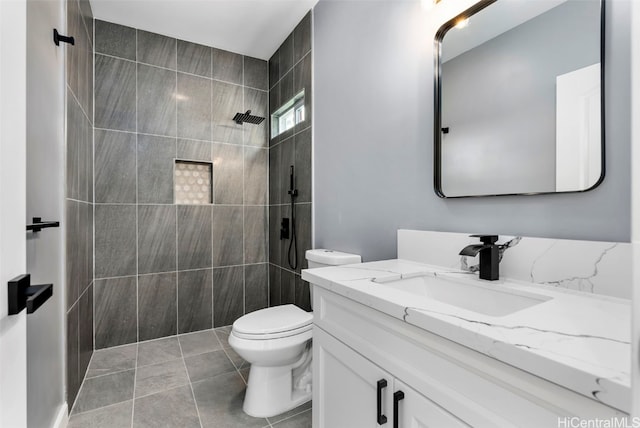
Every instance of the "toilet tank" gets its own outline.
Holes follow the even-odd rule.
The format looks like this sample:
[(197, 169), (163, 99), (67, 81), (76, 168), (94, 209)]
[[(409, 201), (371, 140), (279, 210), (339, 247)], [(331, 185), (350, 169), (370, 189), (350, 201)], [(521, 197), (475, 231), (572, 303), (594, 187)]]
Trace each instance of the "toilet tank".
[(344, 265), (357, 263), (361, 263), (361, 256), (359, 255), (324, 249), (314, 249), (306, 251), (306, 258), (308, 262), (308, 269), (323, 267)]

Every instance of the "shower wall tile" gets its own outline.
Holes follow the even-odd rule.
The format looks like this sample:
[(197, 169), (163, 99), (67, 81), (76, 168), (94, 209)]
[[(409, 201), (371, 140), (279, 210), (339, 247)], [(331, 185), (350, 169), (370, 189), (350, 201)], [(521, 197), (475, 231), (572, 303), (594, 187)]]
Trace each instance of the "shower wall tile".
[(279, 203), (285, 204), (286, 203), (290, 203), (290, 196), (288, 193), (290, 186), (290, 182), (291, 166), (294, 166), (296, 175), (300, 173), (295, 166), (295, 155), (294, 138), (290, 137), (282, 141), (279, 146), (279, 173), (277, 189), (279, 190)]
[(212, 151), (213, 161), (213, 170), (214, 204), (243, 204), (243, 147), (226, 144), (213, 143)]
[(244, 203), (248, 205), (265, 205), (269, 202), (267, 200), (268, 186), (268, 150), (265, 149), (245, 147), (244, 150)]
[(277, 306), (281, 304), (281, 269), (273, 264), (269, 264), (269, 306)]
[(93, 14), (90, 2), (89, 0), (79, 0), (79, 4), (82, 18), (85, 24), (87, 32), (89, 42), (93, 45)]
[(308, 265), (305, 255), (305, 251), (312, 248), (311, 226), (312, 204), (296, 204), (296, 221), (299, 226), (297, 230), (298, 237), (297, 254), (298, 265), (296, 271), (299, 275), (302, 269), (306, 269)]
[(214, 327), (226, 326), (231, 324), (238, 318), (244, 314), (243, 294), (244, 296), (243, 284), (244, 268), (241, 266), (218, 268), (213, 269), (213, 297), (214, 307), (213, 311), (214, 317)]
[(269, 265), (265, 263), (264, 264), (246, 265), (245, 268), (245, 312), (247, 313), (268, 307), (269, 303)]
[(267, 136), (269, 123), (268, 114), (268, 92), (245, 88), (244, 103), (245, 103), (244, 110), (251, 110), (251, 114), (265, 118), (263, 122), (257, 125), (253, 124), (246, 124), (244, 131), (245, 144), (250, 146), (265, 147), (267, 144)]
[(67, 7), (67, 26), (69, 33), (74, 35), (75, 39), (75, 44), (73, 48), (68, 50), (66, 57), (67, 66), (66, 71), (68, 84), (88, 118), (92, 118), (92, 85), (93, 67), (92, 54), (93, 48), (82, 15), (78, 2), (69, 1)]
[(178, 273), (178, 333), (184, 333), (213, 328), (213, 323), (212, 313), (213, 307), (213, 290), (212, 285), (213, 277), (213, 273), (211, 269), (188, 271)]
[(269, 208), (269, 234), (268, 238), (269, 244), (269, 262), (276, 265), (281, 265), (281, 246), (280, 233), (282, 216), (281, 215), (281, 207), (277, 205), (271, 205)]
[(136, 135), (131, 133), (102, 130), (97, 129), (95, 133), (95, 203), (136, 203)]
[(294, 162), (296, 174), (296, 187), (298, 190), (298, 196), (295, 202), (311, 202), (312, 181), (311, 168), (312, 161), (311, 128), (307, 128), (307, 129), (299, 133), (294, 136)]
[(176, 70), (211, 78), (212, 48), (194, 43), (178, 40), (177, 43), (177, 69)]
[(214, 267), (222, 266), (241, 265), (243, 262), (243, 206), (213, 206), (212, 228), (213, 244), (213, 260), (212, 262)]
[(212, 145), (210, 142), (184, 139), (177, 139), (177, 158), (180, 159), (187, 160), (206, 161), (210, 162), (212, 158)]
[(296, 275), (292, 272), (285, 269), (281, 269), (281, 282), (280, 286), (281, 292), (281, 304), (295, 304), (295, 289)]
[(132, 205), (97, 205), (95, 209), (95, 274), (97, 278), (104, 278), (136, 274), (136, 207)]
[(295, 64), (311, 50), (311, 13), (309, 11), (296, 27), (293, 33), (294, 59), (293, 60)]
[(95, 284), (95, 348), (97, 349), (137, 342), (136, 295), (136, 276), (101, 280), (97, 280)]
[(211, 206), (188, 206), (178, 205), (178, 270), (208, 268), (212, 266), (212, 211)]
[(285, 40), (282, 44), (278, 50), (279, 52), (279, 75), (282, 79), (290, 70), (294, 66), (293, 51), (293, 33), (291, 33)]
[(66, 308), (71, 308), (78, 298), (81, 285), (81, 265), (84, 261), (80, 252), (80, 239), (79, 208), (80, 202), (66, 199), (65, 203), (66, 213), (66, 247), (65, 251), (66, 267), (66, 297), (67, 301)]
[(168, 70), (138, 63), (137, 114), (137, 131), (142, 133), (166, 136), (176, 136), (176, 73)]
[(79, 371), (79, 325), (78, 304), (76, 304), (66, 313), (66, 368), (67, 366), (66, 380), (67, 400), (71, 407), (74, 403), (82, 381), (83, 375), (81, 378)]
[[(281, 219), (285, 218), (289, 220), (290, 234), (288, 239), (279, 240), (276, 244), (272, 243), (280, 253), (280, 267), (288, 269), (291, 269), (288, 263), (289, 258), (289, 249), (292, 235), (291, 228), (291, 205), (280, 205), (280, 215)], [(300, 220), (296, 218), (296, 229), (298, 230), (301, 225)], [(291, 252), (291, 258), (293, 263), (293, 246)]]
[(136, 59), (136, 29), (100, 20), (95, 20), (95, 52), (118, 57), (135, 61)]
[(220, 49), (212, 48), (212, 79), (233, 83), (241, 85), (243, 82), (243, 59), (242, 55)]
[(86, 143), (85, 137), (89, 124), (84, 115), (79, 105), (74, 98), (71, 92), (67, 91), (67, 107), (68, 123), (67, 127), (66, 170), (66, 197), (78, 200), (81, 198), (80, 163), (82, 160), (80, 157), (81, 145)]
[[(282, 78), (279, 84), (280, 88), (280, 105), (278, 108), (282, 105), (294, 98), (297, 92), (295, 92), (294, 77), (294, 73), (290, 72)], [(292, 131), (290, 130), (284, 132), (282, 138), (286, 138), (288, 135), (292, 135)]]
[(143, 63), (162, 67), (174, 70), (176, 69), (177, 56), (176, 39), (164, 36), (159, 34), (138, 30), (137, 33), (137, 55), (138, 61)]
[(310, 126), (312, 121), (312, 59), (311, 55), (306, 55), (295, 67), (293, 73), (294, 78), (293, 81), (293, 91), (295, 95), (304, 90), (305, 96), (304, 101), (305, 111), (305, 120), (295, 126), (295, 132), (298, 132)]
[(259, 89), (266, 91), (269, 89), (268, 74), (268, 62), (260, 59), (244, 56), (244, 86)]
[(95, 55), (95, 127), (118, 130), (131, 131), (136, 131), (136, 64), (125, 60), (99, 55)]
[(176, 207), (172, 205), (138, 205), (138, 270), (140, 274), (176, 271)]
[(277, 83), (280, 78), (279, 65), (280, 67), (279, 60), (280, 53), (278, 49), (268, 61), (269, 77), (269, 87), (271, 90), (276, 83)]
[(267, 262), (267, 207), (261, 206), (244, 206), (244, 263), (249, 264)]
[(295, 285), (295, 304), (299, 307), (303, 309), (308, 312), (312, 312), (310, 297), (310, 286), (308, 282), (303, 280), (300, 275), (295, 275), (296, 282)]
[(79, 319), (79, 327), (78, 332), (79, 336), (79, 373), (83, 376), (86, 371), (90, 362), (94, 347), (93, 334), (93, 325), (94, 321), (93, 306), (94, 297), (93, 294), (93, 285), (90, 285), (85, 291), (80, 298), (78, 303)]
[(212, 98), (211, 89), (211, 80), (181, 73), (177, 73), (177, 92), (179, 96), (177, 100), (177, 132), (179, 137), (183, 138), (203, 140), (210, 140), (212, 136), (211, 131)]
[(158, 274), (142, 275), (138, 276), (138, 317), (139, 339), (141, 341), (154, 339), (177, 334), (177, 277), (176, 273), (164, 273)]
[(270, 148), (269, 151), (269, 164), (268, 168), (269, 180), (269, 204), (276, 204), (280, 203), (280, 149), (281, 145), (277, 145)]
[(171, 138), (146, 135), (138, 135), (138, 148), (137, 152), (138, 174), (138, 203), (150, 203), (169, 204), (173, 203), (173, 176), (174, 160), (176, 153), (176, 138)]
[[(233, 118), (237, 112), (244, 112), (243, 93), (243, 87), (241, 86), (217, 81), (213, 81), (212, 84), (213, 101), (212, 108), (213, 141), (234, 144), (243, 144), (243, 125), (236, 124), (233, 120)], [(214, 63), (214, 72), (215, 70), (215, 61)]]

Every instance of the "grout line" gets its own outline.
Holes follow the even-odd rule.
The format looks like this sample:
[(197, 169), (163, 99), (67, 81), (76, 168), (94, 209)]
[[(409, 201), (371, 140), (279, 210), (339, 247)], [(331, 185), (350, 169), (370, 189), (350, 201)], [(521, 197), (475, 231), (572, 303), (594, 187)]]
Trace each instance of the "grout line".
[[(138, 228), (139, 219), (138, 206), (138, 195), (139, 191), (138, 182), (138, 149), (139, 151), (138, 142), (138, 100), (138, 67), (136, 63), (135, 72), (136, 85), (135, 94), (136, 104), (135, 108), (136, 146), (135, 160), (136, 166), (136, 342), (139, 342), (140, 338), (139, 307), (139, 281), (138, 277), (139, 271), (139, 260), (138, 247), (139, 243)], [(136, 58), (137, 60), (138, 40), (138, 33), (136, 30), (135, 35)], [(135, 388), (134, 390), (134, 398), (135, 396)], [(133, 417), (133, 410), (132, 412), (132, 419)], [(136, 364), (137, 366), (137, 359)]]
[(131, 422), (131, 426), (133, 427), (135, 411), (136, 392), (137, 382), (138, 358), (139, 354), (139, 348), (136, 342), (136, 357), (134, 371), (134, 383), (133, 394), (132, 403)]
[(192, 396), (198, 417), (200, 425), (201, 428), (203, 427), (202, 422), (198, 406), (190, 376), (189, 375), (185, 360), (184, 354), (182, 348), (182, 346), (179, 339), (178, 338), (178, 343), (180, 350), (182, 358), (183, 366), (187, 374), (187, 378), (190, 390), (191, 390)]

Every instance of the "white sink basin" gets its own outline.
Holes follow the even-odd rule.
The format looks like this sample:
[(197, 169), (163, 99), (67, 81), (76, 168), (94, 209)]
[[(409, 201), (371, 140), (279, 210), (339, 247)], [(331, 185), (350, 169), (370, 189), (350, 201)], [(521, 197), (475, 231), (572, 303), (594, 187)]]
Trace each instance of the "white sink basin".
[(467, 310), (490, 316), (498, 317), (505, 316), (542, 303), (552, 299), (552, 297), (521, 291), (499, 289), (495, 286), (480, 284), (467, 284), (450, 279), (445, 279), (441, 277), (425, 276), (419, 276), (391, 281), (379, 282), (377, 285), (421, 297), (431, 299)]

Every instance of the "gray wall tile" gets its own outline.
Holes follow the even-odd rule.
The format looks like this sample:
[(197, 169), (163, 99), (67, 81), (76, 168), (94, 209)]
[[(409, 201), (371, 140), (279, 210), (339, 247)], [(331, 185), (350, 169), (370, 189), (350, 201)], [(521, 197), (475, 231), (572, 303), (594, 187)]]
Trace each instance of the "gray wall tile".
[(177, 158), (185, 160), (211, 161), (212, 157), (212, 145), (210, 142), (184, 139), (177, 139)]
[(294, 304), (295, 302), (296, 275), (292, 272), (288, 270), (284, 269), (280, 269), (281, 275), (281, 283), (280, 287), (281, 291), (281, 304)]
[(97, 280), (95, 284), (95, 347), (98, 349), (136, 342), (137, 338), (136, 297), (136, 276), (120, 278)]
[(176, 140), (172, 138), (143, 135), (138, 135), (138, 203), (173, 203), (173, 185), (174, 161), (176, 150)]
[(95, 274), (97, 278), (101, 278), (136, 274), (136, 207), (132, 205), (97, 205), (95, 211), (95, 234), (96, 238), (95, 251)]
[(212, 55), (210, 47), (197, 44), (180, 40), (177, 40), (177, 67), (178, 71), (194, 74), (211, 78), (211, 59)]
[(176, 73), (171, 71), (138, 63), (137, 94), (137, 128), (138, 132), (166, 136), (176, 136)]
[(212, 78), (218, 80), (238, 84), (243, 84), (243, 59), (242, 55), (219, 49), (213, 48), (212, 51)]
[(305, 15), (305, 16), (295, 28), (293, 34), (294, 39), (293, 43), (294, 47), (294, 63), (296, 63), (311, 50), (311, 11)]
[(244, 56), (244, 85), (253, 88), (267, 90), (269, 85), (268, 78), (268, 62), (260, 59)]
[(100, 130), (95, 130), (95, 202), (100, 203), (136, 203), (136, 135), (131, 133)]
[(268, 153), (267, 149), (244, 147), (244, 203), (251, 205), (262, 205), (267, 204), (268, 180)]
[(213, 213), (212, 225), (213, 247), (213, 266), (222, 266), (239, 265), (243, 263), (243, 206), (214, 206), (212, 207)]
[(165, 362), (182, 358), (181, 348), (177, 337), (170, 337), (168, 338), (144, 342), (138, 345), (137, 367)]
[(280, 78), (279, 65), (279, 55), (280, 53), (278, 49), (269, 60), (268, 64), (269, 70), (269, 88), (271, 89), (277, 82)]
[(85, 23), (88, 35), (89, 40), (93, 45), (93, 18), (94, 18), (90, 2), (89, 0), (79, 0), (79, 5), (82, 17)]
[(76, 304), (67, 312), (66, 323), (66, 365), (67, 369), (66, 378), (66, 383), (67, 401), (71, 407), (77, 396), (82, 380), (79, 375), (79, 314), (78, 305)]
[(295, 132), (298, 132), (310, 126), (312, 122), (312, 82), (312, 59), (311, 55), (308, 55), (295, 66), (293, 74), (294, 78), (294, 84), (293, 88), (294, 94), (297, 94), (304, 89), (305, 97), (304, 101), (305, 109), (305, 120), (295, 126)]
[(87, 373), (87, 378), (99, 376), (136, 368), (137, 348), (136, 344), (122, 346), (96, 351), (94, 354)]
[(95, 127), (129, 131), (136, 131), (136, 63), (120, 59), (103, 56), (98, 54), (95, 58), (96, 68), (95, 73), (96, 77), (95, 90)]
[[(291, 241), (292, 236), (291, 227), (291, 209), (290, 205), (280, 205), (280, 215), (281, 219), (286, 218), (289, 220), (290, 234), (288, 239), (279, 240), (278, 242), (274, 244), (275, 248), (278, 248), (280, 252), (280, 261), (279, 265), (284, 268), (291, 269), (288, 263), (289, 257), (289, 249)], [(293, 246), (291, 249), (291, 259), (293, 263)], [(300, 226), (298, 218), (296, 222), (296, 227)]]
[(133, 399), (134, 381), (134, 370), (128, 370), (128, 371), (87, 379), (83, 385), (73, 410), (76, 413), (81, 413)]
[(279, 198), (280, 203), (290, 203), (290, 196), (288, 192), (290, 185), (290, 167), (295, 165), (295, 159), (294, 138), (290, 138), (286, 139), (280, 143), (279, 171), (280, 171), (278, 180)]
[(175, 70), (177, 58), (176, 53), (176, 39), (150, 32), (139, 30), (137, 32), (137, 57), (139, 62), (158, 66)]
[(177, 277), (176, 273), (163, 273), (161, 274), (140, 275), (138, 278), (138, 318), (139, 340), (143, 341), (177, 334)]
[(67, 2), (67, 26), (69, 33), (74, 35), (75, 39), (75, 44), (73, 48), (67, 51), (66, 59), (67, 63), (67, 82), (88, 117), (92, 118), (92, 91), (93, 63), (92, 59), (93, 53), (93, 48), (83, 20), (82, 13), (77, 2)]
[(260, 124), (248, 124), (244, 125), (244, 136), (246, 145), (261, 147), (267, 146), (267, 135), (270, 121), (268, 117), (268, 93), (263, 91), (245, 88), (244, 110), (251, 110), (251, 114), (257, 116), (263, 117), (266, 119)]
[(132, 60), (136, 61), (136, 30), (133, 28), (99, 20), (95, 20), (95, 52)]
[(212, 109), (211, 84), (211, 80), (181, 73), (177, 74), (177, 92), (180, 96), (177, 100), (177, 135), (182, 138), (186, 138), (204, 140), (211, 140), (212, 136), (211, 131), (211, 115)]
[(295, 289), (295, 304), (299, 307), (306, 311), (310, 312), (312, 310), (311, 306), (310, 297), (310, 287), (308, 282), (303, 280), (298, 274), (295, 277), (296, 282)]
[(180, 347), (182, 351), (182, 355), (186, 358), (193, 355), (196, 355), (222, 349), (222, 345), (218, 339), (216, 333), (210, 330), (208, 331), (202, 331), (190, 334), (184, 334), (179, 336)]
[(270, 263), (269, 268), (269, 306), (276, 306), (281, 304), (281, 268)]
[(305, 251), (312, 248), (311, 230), (311, 226), (312, 204), (296, 204), (296, 218), (298, 242), (298, 265), (296, 272), (300, 273), (302, 269), (306, 269), (308, 265), (305, 255)]
[(267, 207), (257, 206), (245, 206), (244, 223), (244, 234), (245, 262), (246, 264), (267, 262)]
[(243, 125), (236, 124), (233, 120), (233, 118), (237, 112), (245, 112), (243, 100), (243, 90), (242, 86), (215, 81), (212, 81), (212, 98), (213, 96), (212, 111), (213, 141), (226, 143), (239, 144), (243, 144)]
[(172, 205), (138, 205), (138, 270), (140, 274), (172, 271), (176, 270), (176, 207)]
[(184, 206), (180, 205), (178, 208), (178, 270), (207, 268), (212, 266), (212, 213), (211, 206)]
[(93, 286), (91, 284), (80, 298), (78, 303), (79, 317), (79, 375), (82, 378), (86, 372), (93, 353), (94, 346), (93, 331), (94, 320), (93, 305), (94, 299), (93, 290)]
[(189, 380), (183, 359), (178, 359), (172, 361), (141, 367), (136, 371), (135, 397), (140, 397), (164, 391), (180, 386), (189, 384)]
[(269, 204), (280, 204), (280, 150), (281, 145), (276, 145), (269, 149)]
[(266, 264), (246, 265), (245, 268), (245, 313), (249, 313), (269, 306), (269, 265), (265, 263)]
[(66, 262), (66, 297), (67, 301), (66, 308), (71, 308), (79, 296), (82, 281), (81, 274), (83, 259), (80, 252), (80, 243), (81, 237), (79, 219), (79, 202), (66, 200), (66, 244), (65, 254)]
[(186, 271), (178, 273), (178, 333), (184, 333), (213, 328), (213, 323), (212, 313), (213, 307), (212, 292), (212, 281), (213, 275), (211, 269), (204, 270)]
[(214, 166), (213, 167), (214, 204), (242, 204), (243, 200), (243, 149), (242, 147), (225, 144), (214, 143), (212, 149)]
[(294, 66), (293, 53), (293, 33), (291, 33), (278, 49), (279, 53), (279, 72), (280, 78), (283, 78), (290, 70)]
[(298, 190), (298, 197), (296, 198), (296, 202), (311, 202), (312, 193), (311, 195), (312, 178), (311, 174), (312, 162), (311, 127), (299, 133), (294, 136), (295, 168), (296, 187)]
[(281, 213), (281, 207), (277, 205), (273, 205), (269, 207), (269, 262), (277, 265), (281, 265), (281, 242), (280, 238), (281, 222), (282, 218)]
[(244, 274), (242, 266), (218, 268), (213, 269), (213, 277), (214, 327), (231, 325), (235, 320), (244, 314), (243, 295), (243, 278)]
[[(279, 108), (283, 105), (289, 101), (294, 98), (297, 92), (295, 92), (294, 77), (294, 72), (290, 71), (282, 78), (279, 84), (280, 88), (280, 102), (277, 108)], [(289, 130), (284, 132), (282, 138), (286, 138), (287, 136), (292, 135), (293, 131)]]
[(82, 143), (83, 128), (84, 124), (83, 114), (78, 104), (75, 100), (71, 91), (67, 91), (67, 122), (66, 155), (66, 197), (79, 200), (80, 198), (79, 158), (80, 146)]

